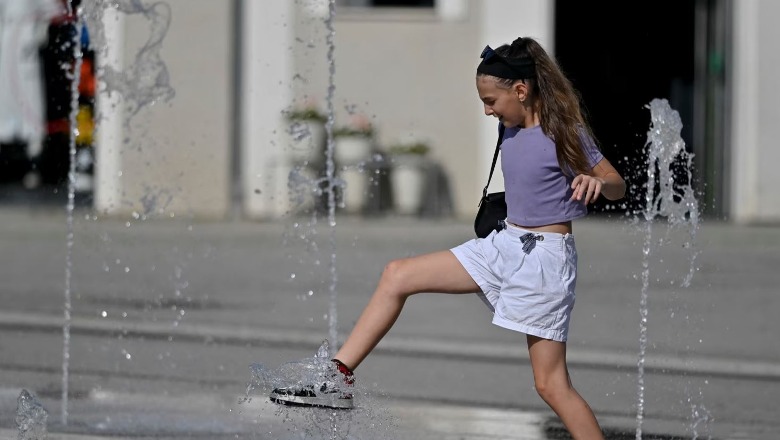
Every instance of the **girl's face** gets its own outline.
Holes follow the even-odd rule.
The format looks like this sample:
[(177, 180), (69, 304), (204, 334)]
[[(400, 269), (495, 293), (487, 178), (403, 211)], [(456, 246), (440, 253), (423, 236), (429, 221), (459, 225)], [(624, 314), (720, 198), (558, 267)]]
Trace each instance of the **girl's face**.
[(496, 80), (492, 76), (477, 76), (476, 82), (478, 93), (481, 101), (483, 102), (485, 115), (497, 117), (499, 121), (509, 128), (525, 125), (527, 113), (522, 101), (525, 100), (525, 88), (523, 83), (519, 81), (509, 89), (498, 87)]

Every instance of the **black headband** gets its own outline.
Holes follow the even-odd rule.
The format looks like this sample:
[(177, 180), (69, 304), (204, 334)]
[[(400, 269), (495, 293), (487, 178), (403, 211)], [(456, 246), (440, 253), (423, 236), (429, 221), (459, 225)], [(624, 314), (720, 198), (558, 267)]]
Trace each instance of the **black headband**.
[(515, 80), (532, 78), (535, 74), (535, 65), (533, 60), (528, 59), (522, 60), (505, 58), (495, 52), (490, 46), (486, 46), (483, 50), (480, 56), (482, 60), (477, 68), (477, 73), (483, 74), (505, 79)]

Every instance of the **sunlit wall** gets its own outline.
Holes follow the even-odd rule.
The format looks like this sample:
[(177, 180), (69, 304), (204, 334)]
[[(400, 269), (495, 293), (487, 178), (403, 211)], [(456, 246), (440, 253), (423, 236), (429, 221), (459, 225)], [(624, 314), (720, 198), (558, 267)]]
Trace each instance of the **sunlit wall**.
[[(127, 126), (104, 124), (100, 140), (95, 207), (104, 212), (162, 209), (202, 216), (225, 216), (237, 210), (252, 218), (276, 218), (290, 212), (287, 181), (291, 167), (283, 162), (290, 140), (282, 111), (311, 103), (325, 111), (329, 75), (327, 59), (327, 1), (267, 2), (252, 1), (222, 2), (170, 0), (173, 18), (162, 51), (176, 96), (170, 103), (145, 109)], [(479, 52), (485, 44), (498, 45), (521, 35), (535, 36), (552, 51), (553, 2), (540, 0), (448, 0), (420, 10), (377, 10), (337, 6), (334, 22), (335, 90), (332, 103), (337, 124), (345, 124), (351, 113), (367, 116), (376, 129), (379, 150), (401, 139), (418, 139), (430, 143), (432, 159), (441, 166), (448, 178), (456, 217), (470, 218), (487, 175), (495, 134), (495, 120), (484, 117), (472, 82)], [(780, 201), (771, 183), (776, 120), (772, 82), (779, 64), (771, 42), (777, 40), (773, 19), (780, 11), (774, 1), (734, 2), (732, 64), (728, 67), (731, 116), (727, 146), (730, 165), (728, 180), (729, 210), (726, 217), (742, 222), (776, 221), (780, 216)], [(127, 17), (113, 49), (121, 49), (125, 63), (132, 63), (134, 51), (148, 35), (147, 24), (139, 17)], [(238, 171), (237, 190), (230, 185)], [(503, 185), (499, 177), (492, 186)]]

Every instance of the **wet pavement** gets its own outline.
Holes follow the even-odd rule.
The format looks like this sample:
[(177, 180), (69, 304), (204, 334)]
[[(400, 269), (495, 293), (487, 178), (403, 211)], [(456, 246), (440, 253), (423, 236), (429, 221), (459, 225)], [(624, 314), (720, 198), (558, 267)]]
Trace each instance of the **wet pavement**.
[[(385, 264), (392, 259), (449, 248), (472, 236), (468, 220), (421, 220), (405, 217), (358, 218), (340, 217), (334, 229), (323, 220), (304, 217), (277, 222), (191, 220), (183, 216), (105, 218), (80, 208), (74, 215), (74, 244), (70, 252), (72, 310), (67, 424), (62, 423), (63, 308), (68, 254), (66, 245), (67, 219), (59, 208), (14, 206), (0, 210), (0, 404), (0, 439), (16, 439), (16, 399), (23, 388), (33, 393), (49, 410), (48, 439), (104, 438), (393, 439), (567, 439), (554, 415), (535, 394), (523, 336), (491, 325), (489, 313), (474, 295), (421, 294), (410, 299), (398, 323), (357, 371), (360, 388), (354, 412), (289, 408), (270, 404), (260, 390), (245, 399), (251, 364), (262, 363), (272, 370), (285, 362), (311, 357), (329, 334), (331, 287), (335, 286), (340, 339), (349, 330), (365, 304)], [(775, 439), (780, 422), (780, 352), (777, 348), (779, 298), (780, 226), (743, 226), (704, 220), (691, 247), (688, 233), (659, 223), (652, 230), (648, 285), (648, 344), (645, 361), (643, 438)], [(639, 327), (645, 229), (643, 223), (621, 215), (597, 215), (574, 225), (581, 267), (568, 354), (573, 383), (594, 409), (610, 439), (635, 438), (637, 430)], [(682, 287), (693, 257), (694, 275), (689, 287)], [(335, 261), (337, 280), (329, 269)]]

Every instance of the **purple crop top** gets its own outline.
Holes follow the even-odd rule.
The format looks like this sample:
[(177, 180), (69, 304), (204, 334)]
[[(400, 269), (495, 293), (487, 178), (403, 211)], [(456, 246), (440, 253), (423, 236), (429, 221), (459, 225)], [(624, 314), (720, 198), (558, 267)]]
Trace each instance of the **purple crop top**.
[[(523, 226), (533, 227), (568, 221), (585, 216), (588, 208), (581, 201), (570, 200), (572, 193), (571, 184), (574, 176), (566, 176), (558, 164), (554, 142), (543, 133), (541, 126), (535, 126), (530, 128), (506, 128), (501, 146), (502, 168), (504, 179), (508, 215), (507, 220), (512, 223)], [(583, 147), (590, 166), (594, 166), (604, 158), (590, 136), (583, 136)]]

